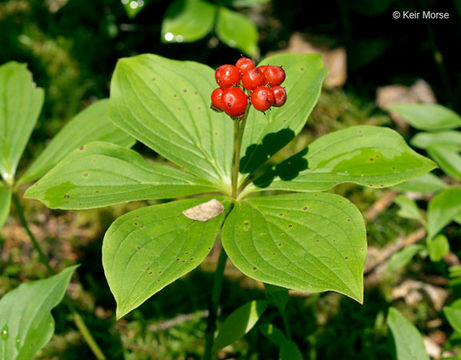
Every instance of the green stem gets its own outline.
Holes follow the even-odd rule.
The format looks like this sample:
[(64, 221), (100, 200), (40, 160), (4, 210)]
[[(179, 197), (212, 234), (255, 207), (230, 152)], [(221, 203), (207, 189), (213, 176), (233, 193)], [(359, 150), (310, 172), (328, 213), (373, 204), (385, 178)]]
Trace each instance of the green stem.
[[(71, 313), (75, 324), (78, 329), (97, 359), (100, 360), (105, 360), (106, 358), (101, 350), (92, 336), (83, 319), (72, 304), (65, 302), (67, 307)], [(49, 260), (41, 248), (37, 240), (31, 231), (25, 218), (24, 211), (16, 192), (13, 192), (12, 197), (15, 204), (20, 221), (27, 233), (32, 242), (35, 249), (38, 253), (41, 261), (46, 267), (49, 273), (52, 275), (57, 274), (50, 265)]]
[(232, 199), (236, 199), (238, 187), (238, 179), (240, 159), (240, 144), (239, 140), (240, 138), (240, 120), (234, 120), (234, 139), (233, 158), (232, 181)]
[(35, 249), (38, 253), (41, 261), (46, 267), (49, 273), (53, 275), (55, 274), (55, 272), (50, 265), (47, 257), (42, 250), (35, 237), (31, 231), (26, 221), (23, 208), (16, 193), (13, 191), (12, 197), (15, 204), (20, 221), (27, 233), (32, 242)]
[(206, 343), (205, 347), (204, 360), (212, 360), (212, 351), (214, 340), (214, 334), (216, 329), (217, 313), (219, 305), (221, 295), (223, 279), (224, 275), (224, 271), (227, 259), (227, 255), (224, 249), (221, 250), (216, 270), (214, 276), (213, 285), (208, 317), (206, 335)]
[(240, 163), (240, 156), (242, 140), (248, 114), (248, 108), (242, 120), (234, 120), (234, 141), (233, 158), (232, 181), (232, 198), (235, 200), (237, 197), (239, 192), (238, 183), (238, 178)]

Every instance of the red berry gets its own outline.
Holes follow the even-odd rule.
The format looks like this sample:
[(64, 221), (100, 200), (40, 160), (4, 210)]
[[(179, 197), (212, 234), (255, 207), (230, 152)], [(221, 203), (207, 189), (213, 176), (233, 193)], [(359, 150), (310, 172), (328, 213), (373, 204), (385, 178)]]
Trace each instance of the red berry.
[(268, 68), (264, 71), (264, 75), (268, 84), (272, 86), (280, 85), (285, 79), (285, 72), (281, 67), (277, 66), (268, 66)]
[(248, 58), (244, 57), (241, 57), (236, 63), (236, 65), (235, 65), (242, 75), (246, 73), (248, 71), (255, 68), (255, 66), (252, 60)]
[(264, 73), (263, 75), (257, 68), (247, 71), (242, 77), (242, 83), (245, 89), (249, 90), (253, 90), (260, 86), (264, 85), (265, 81)]
[(287, 96), (286, 93), (285, 89), (283, 87), (276, 85), (271, 88), (272, 91), (274, 96), (274, 105), (275, 107), (279, 107), (285, 104)]
[(216, 81), (221, 88), (224, 89), (234, 85), (237, 86), (240, 81), (240, 72), (236, 67), (232, 65), (226, 64), (218, 67), (215, 73), (215, 77)]
[(222, 102), (222, 97), (223, 91), (221, 88), (217, 88), (212, 92), (211, 96), (212, 108), (216, 109), (214, 110), (224, 111), (224, 108)]
[(224, 110), (229, 116), (234, 117), (238, 117), (244, 114), (246, 110), (248, 104), (248, 100), (246, 94), (240, 88), (236, 87), (229, 87), (223, 91), (222, 98), (222, 102)]
[(256, 68), (260, 71), (260, 72), (264, 74), (267, 69), (269, 66), (267, 65), (262, 65)]
[(271, 107), (272, 104), (273, 106), (274, 100), (274, 95), (271, 89), (264, 86), (260, 86), (254, 90), (251, 96), (251, 101), (253, 105), (257, 110), (261, 111), (265, 111)]

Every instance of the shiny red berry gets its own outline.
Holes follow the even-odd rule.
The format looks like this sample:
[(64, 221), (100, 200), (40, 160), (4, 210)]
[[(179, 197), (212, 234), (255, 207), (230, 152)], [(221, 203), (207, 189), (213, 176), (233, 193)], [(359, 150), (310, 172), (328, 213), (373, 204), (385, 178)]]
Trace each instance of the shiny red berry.
[(223, 89), (227, 88), (231, 86), (237, 86), (240, 81), (240, 73), (238, 69), (233, 65), (226, 64), (218, 67), (215, 73), (215, 78), (218, 85)]
[(264, 75), (268, 84), (272, 86), (280, 85), (285, 79), (285, 71), (279, 66), (268, 66), (266, 70), (264, 71)]
[(264, 74), (266, 70), (269, 66), (270, 65), (260, 65), (262, 66), (258, 66), (257, 68), (260, 72)]
[(223, 91), (221, 88), (217, 88), (212, 92), (211, 96), (212, 108), (216, 110), (223, 111), (224, 111), (224, 108), (222, 102), (222, 97)]
[(274, 106), (279, 107), (285, 104), (287, 97), (285, 89), (283, 87), (276, 85), (271, 88), (272, 91), (274, 96)]
[(260, 86), (254, 90), (251, 96), (251, 101), (253, 105), (257, 110), (261, 111), (265, 111), (271, 107), (273, 105), (274, 101), (274, 95), (271, 89), (264, 86)]
[(222, 91), (223, 92), (221, 100), (223, 105), (224, 110), (229, 116), (234, 117), (238, 117), (244, 114), (246, 110), (248, 104), (248, 100), (246, 94), (240, 88), (236, 87), (230, 87)]
[(248, 58), (244, 57), (241, 57), (236, 63), (236, 68), (240, 71), (241, 75), (245, 74), (248, 71), (255, 68), (255, 66), (252, 60)]
[(253, 90), (260, 86), (264, 85), (265, 81), (265, 79), (264, 74), (262, 74), (257, 68), (247, 71), (242, 77), (242, 84), (246, 90)]

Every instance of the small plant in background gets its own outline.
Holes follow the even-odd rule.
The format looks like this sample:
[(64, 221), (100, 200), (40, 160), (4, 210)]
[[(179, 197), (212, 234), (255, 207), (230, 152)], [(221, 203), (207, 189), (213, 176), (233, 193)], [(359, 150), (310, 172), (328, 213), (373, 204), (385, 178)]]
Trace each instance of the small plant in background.
[[(9, 216), (12, 199), (15, 205), (17, 214), (42, 262), (46, 267), (50, 275), (55, 274), (55, 270), (51, 267), (48, 259), (29, 227), (19, 195), (19, 185), (37, 180), (74, 149), (84, 145), (89, 141), (102, 140), (123, 146), (129, 147), (135, 143), (132, 138), (112, 124), (107, 116), (107, 100), (102, 100), (90, 106), (76, 116), (51, 140), (46, 148), (21, 176), (16, 180), (16, 174), (19, 162), (40, 114), (44, 98), (43, 90), (36, 87), (25, 65), (13, 62), (0, 66), (0, 88), (4, 92), (0, 99), (0, 106), (3, 110), (0, 115), (0, 173), (3, 180), (0, 184), (0, 228)], [(54, 331), (54, 321), (49, 311), (62, 300), (66, 288), (76, 267), (66, 269), (48, 279), (31, 282), (23, 285), (3, 296), (0, 302), (0, 353), (3, 359), (31, 359), (50, 339)], [(83, 321), (71, 302), (66, 302), (75, 324), (98, 359), (105, 358)]]
[[(105, 234), (103, 246), (103, 265), (110, 288), (117, 302), (117, 318), (121, 318), (166, 286), (199, 265), (210, 252), (218, 238), (222, 244), (211, 295), (204, 359), (210, 359), (220, 346), (244, 334), (254, 325), (268, 303), (275, 304), (283, 318), (287, 288), (310, 292), (336, 291), (363, 302), (363, 270), (366, 254), (366, 232), (361, 214), (349, 200), (326, 191), (345, 181), (378, 188), (394, 185), (426, 173), (435, 167), (434, 163), (411, 150), (399, 134), (389, 129), (370, 126), (358, 126), (328, 134), (312, 142), (309, 147), (278, 163), (273, 163), (273, 157), (300, 132), (317, 100), (326, 72), (318, 55), (285, 55), (268, 57), (259, 66), (268, 65), (264, 74), (273, 66), (281, 66), (286, 73), (285, 85), (287, 96), (285, 106), (271, 108), (264, 113), (251, 106), (237, 121), (230, 120), (226, 114), (208, 110), (214, 87), (213, 70), (202, 64), (172, 60), (153, 55), (142, 55), (118, 61), (111, 84), (110, 116), (114, 124), (158, 153), (176, 164), (179, 168), (147, 162), (134, 151), (113, 144), (93, 142), (81, 147), (70, 154), (26, 192), (26, 197), (38, 199), (50, 207), (64, 209), (87, 209), (136, 200), (188, 198), (140, 208), (118, 218)], [(268, 302), (257, 300), (238, 309), (226, 320), (216, 336), (215, 329), (224, 271), (228, 255), (236, 267), (249, 277), (267, 284)], [(281, 354), (300, 353), (290, 337), (288, 323), (284, 335), (270, 324), (260, 328), (281, 350)], [(231, 86), (239, 84), (240, 76), (230, 81)], [(237, 325), (240, 331), (228, 330)], [(244, 92), (238, 86), (230, 88)], [(221, 100), (225, 110), (227, 100)], [(245, 73), (241, 79), (245, 87)]]
[[(439, 177), (430, 173), (396, 186), (396, 190), (406, 193), (425, 195), (421, 200), (429, 199), (418, 203), (413, 199), (403, 194), (396, 196), (395, 201), (400, 207), (399, 215), (405, 218), (416, 220), (425, 228), (427, 233), (425, 245), (417, 244), (410, 245), (393, 255), (389, 264), (392, 271), (400, 267), (406, 266), (417, 253), (424, 257), (429, 255), (430, 260), (435, 263), (440, 262), (450, 251), (450, 242), (444, 231), (453, 221), (461, 225), (461, 189), (459, 181), (461, 180), (461, 132), (454, 129), (461, 127), (461, 117), (451, 110), (439, 105), (423, 104), (396, 104), (388, 107), (390, 111), (396, 114), (420, 131), (409, 141), (413, 146), (426, 151), (445, 173), (445, 176)], [(445, 307), (443, 311), (448, 321), (455, 331), (451, 338), (457, 339), (461, 331), (461, 320), (460, 299)], [(421, 349), (419, 335), (403, 341), (403, 337), (394, 336), (397, 343), (408, 351), (412, 349)], [(451, 279), (449, 285), (456, 293), (456, 288), (459, 284), (459, 276), (460, 266), (452, 266), (448, 269)], [(428, 359), (423, 346), (424, 354), (414, 359)], [(393, 329), (399, 325), (395, 321), (390, 324)], [(404, 358), (402, 354), (398, 359)]]
[[(213, 31), (221, 41), (230, 47), (238, 49), (248, 55), (255, 57), (259, 57), (258, 40), (258, 30), (255, 24), (244, 15), (237, 11), (229, 9), (229, 5), (236, 8), (246, 8), (269, 2), (266, 0), (234, 0), (226, 2), (217, 1), (216, 4), (212, 1), (202, 0), (173, 0), (167, 9), (163, 18), (161, 29), (161, 40), (165, 43), (185, 43), (198, 41), (206, 36)], [(121, 0), (129, 18), (134, 18), (150, 1), (148, 0)]]

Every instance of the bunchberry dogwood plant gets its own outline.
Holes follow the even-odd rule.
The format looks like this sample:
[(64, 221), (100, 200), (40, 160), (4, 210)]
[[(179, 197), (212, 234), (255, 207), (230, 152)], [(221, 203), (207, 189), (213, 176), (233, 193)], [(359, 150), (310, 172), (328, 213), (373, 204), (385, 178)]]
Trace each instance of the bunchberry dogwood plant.
[[(132, 150), (102, 142), (94, 142), (76, 149), (26, 192), (26, 197), (38, 199), (50, 207), (64, 209), (84, 209), (100, 207), (128, 201), (183, 198), (140, 208), (118, 218), (106, 232), (103, 244), (103, 265), (108, 283), (117, 303), (117, 317), (121, 318), (169, 284), (198, 266), (209, 253), (218, 238), (222, 244), (213, 290), (205, 358), (210, 358), (215, 329), (214, 325), (224, 267), (228, 256), (234, 265), (247, 276), (264, 283), (307, 292), (335, 291), (363, 302), (363, 271), (367, 247), (364, 221), (359, 211), (349, 200), (328, 191), (339, 183), (349, 182), (376, 188), (391, 186), (426, 173), (435, 167), (434, 163), (413, 151), (397, 133), (390, 129), (371, 126), (356, 126), (326, 135), (314, 141), (305, 149), (280, 162), (274, 162), (274, 156), (302, 130), (318, 98), (326, 72), (319, 56), (286, 54), (268, 57), (257, 68), (247, 59), (240, 59), (236, 65), (224, 65), (215, 72), (207, 66), (198, 63), (176, 61), (149, 54), (119, 60), (112, 79), (109, 113), (114, 124), (177, 166), (149, 162)], [(210, 96), (213, 107), (221, 111), (210, 110)]]

